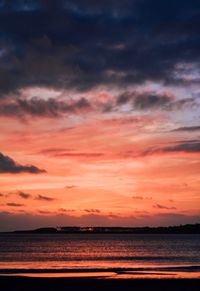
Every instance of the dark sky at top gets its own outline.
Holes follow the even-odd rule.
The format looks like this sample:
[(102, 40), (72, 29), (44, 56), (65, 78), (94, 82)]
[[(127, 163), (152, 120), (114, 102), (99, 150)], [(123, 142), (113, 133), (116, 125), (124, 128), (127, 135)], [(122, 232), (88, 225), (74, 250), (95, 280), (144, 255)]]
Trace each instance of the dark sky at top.
[(179, 63), (199, 65), (200, 56), (199, 52), (200, 44), (200, 2), (196, 0), (170, 0), (166, 1), (154, 0), (128, 0), (120, 1), (110, 0), (100, 1), (90, 0), (80, 1), (26, 0), (5, 1), (1, 0), (0, 5), (0, 88), (1, 97), (10, 92), (15, 92), (22, 88), (35, 85), (57, 88), (68, 88), (78, 90), (87, 90), (99, 85), (122, 86), (133, 84), (143, 84), (146, 80), (159, 81), (168, 84), (180, 84), (188, 82), (176, 73)]

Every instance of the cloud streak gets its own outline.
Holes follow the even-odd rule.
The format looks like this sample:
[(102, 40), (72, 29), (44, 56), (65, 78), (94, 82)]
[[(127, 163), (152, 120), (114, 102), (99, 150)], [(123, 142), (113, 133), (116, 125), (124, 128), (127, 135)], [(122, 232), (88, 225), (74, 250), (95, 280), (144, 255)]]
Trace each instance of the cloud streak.
[(137, 200), (142, 200), (145, 199), (141, 196), (133, 196), (132, 199)]
[(154, 205), (153, 206), (153, 207), (159, 209), (172, 210), (176, 210), (176, 207), (169, 207), (164, 205), (158, 204)]
[(38, 196), (34, 199), (44, 201), (48, 202), (53, 201), (56, 199), (47, 196), (41, 195), (36, 195)]
[(185, 126), (187, 127), (180, 127), (173, 130), (171, 131), (174, 132), (193, 132), (200, 131), (200, 126), (187, 126), (189, 127)]
[(19, 197), (20, 197), (24, 199), (28, 199), (32, 196), (29, 194), (21, 191), (18, 193)]
[(11, 202), (6, 204), (7, 206), (16, 207), (21, 207), (25, 205), (23, 204), (17, 203)]
[(189, 141), (181, 142), (172, 146), (160, 147), (155, 147), (148, 149), (140, 155), (142, 156), (146, 156), (155, 154), (170, 153), (196, 153), (196, 154), (200, 153), (200, 142), (197, 140), (187, 140)]

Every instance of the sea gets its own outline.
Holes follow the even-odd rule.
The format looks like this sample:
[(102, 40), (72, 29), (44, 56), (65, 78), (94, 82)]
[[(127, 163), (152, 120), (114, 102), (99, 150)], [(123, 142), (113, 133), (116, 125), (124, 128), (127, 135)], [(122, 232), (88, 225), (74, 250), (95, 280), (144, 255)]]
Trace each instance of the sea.
[(10, 233), (8, 234), (0, 234), (0, 274), (25, 274), (29, 273), (34, 274), (77, 273), (86, 272), (86, 273), (105, 272), (119, 275), (150, 274), (169, 274), (178, 274), (183, 277), (200, 277), (200, 234), (94, 234), (90, 233), (82, 234), (24, 234)]

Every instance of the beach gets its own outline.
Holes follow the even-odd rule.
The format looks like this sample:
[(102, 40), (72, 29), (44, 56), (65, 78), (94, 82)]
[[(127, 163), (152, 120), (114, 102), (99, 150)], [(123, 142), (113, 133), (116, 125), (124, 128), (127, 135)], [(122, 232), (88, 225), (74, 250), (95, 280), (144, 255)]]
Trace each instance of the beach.
[(141, 290), (167, 290), (194, 291), (199, 290), (200, 276), (199, 245), (199, 235), (179, 235), (171, 234), (159, 235), (153, 234), (149, 235), (129, 234), (57, 234), (6, 234), (0, 236), (0, 286), (3, 291), (12, 290), (16, 291), (49, 290), (87, 290), (103, 291), (110, 290)]
[(145, 291), (150, 290), (175, 291), (198, 291), (199, 289), (200, 279), (129, 279), (110, 279), (98, 277), (94, 278), (89, 277), (79, 278), (81, 277), (74, 278), (70, 278), (61, 277), (63, 278), (36, 277), (14, 276), (0, 276), (0, 282), (1, 290), (8, 291), (6, 290), (24, 291), (49, 290), (47, 291), (56, 290), (60, 291), (65, 290), (85, 290), (89, 291), (96, 290), (94, 291), (119, 290), (136, 290)]

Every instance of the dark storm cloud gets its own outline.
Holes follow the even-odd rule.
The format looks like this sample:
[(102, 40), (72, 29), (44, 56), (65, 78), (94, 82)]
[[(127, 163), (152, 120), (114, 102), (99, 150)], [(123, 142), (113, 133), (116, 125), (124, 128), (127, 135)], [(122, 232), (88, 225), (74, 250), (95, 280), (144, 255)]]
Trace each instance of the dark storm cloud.
[(55, 199), (47, 196), (39, 195), (34, 199), (38, 200), (47, 201), (54, 201)]
[(200, 2), (196, 0), (170, 0), (166, 1), (154, 0), (126, 0), (122, 2), (117, 0), (97, 1), (62, 0), (58, 1), (46, 0), (25, 1), (19, 0), (0, 1), (0, 42), (1, 46), (0, 57), (0, 94), (2, 95), (17, 91), (22, 88), (30, 86), (44, 86), (52, 88), (69, 88), (79, 90), (87, 90), (101, 84), (123, 86), (136, 83), (142, 83), (147, 80), (160, 81), (167, 83), (186, 83), (191, 82), (183, 76), (187, 73), (187, 64), (199, 66), (200, 58), (199, 54), (200, 44)]
[(22, 165), (16, 162), (11, 158), (1, 153), (0, 154), (0, 173), (12, 173), (10, 174), (26, 173), (37, 174), (46, 172), (46, 171), (35, 166), (31, 165)]

